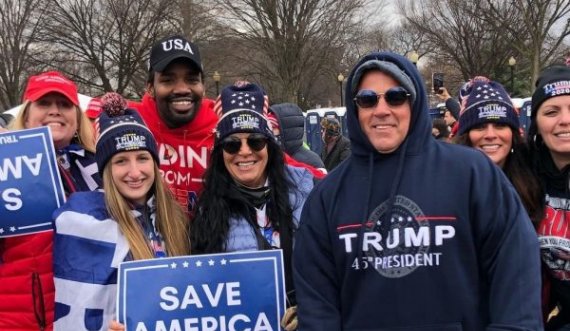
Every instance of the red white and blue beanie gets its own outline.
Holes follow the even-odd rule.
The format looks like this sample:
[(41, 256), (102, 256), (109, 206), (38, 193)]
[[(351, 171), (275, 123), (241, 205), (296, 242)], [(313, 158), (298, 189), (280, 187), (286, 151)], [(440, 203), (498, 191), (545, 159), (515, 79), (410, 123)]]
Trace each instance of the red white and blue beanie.
[(462, 108), (460, 113), (459, 122), (458, 135), (462, 135), (474, 127), (486, 123), (497, 123), (509, 125), (515, 132), (519, 132), (519, 118), (510, 98), (504, 87), (498, 82), (492, 81), (485, 77), (476, 77), (468, 83), (465, 89), (467, 94), (463, 97)]
[(156, 142), (152, 134), (136, 110), (126, 108), (127, 103), (119, 94), (112, 92), (104, 95), (101, 99), (103, 110), (99, 116), (100, 133), (97, 140), (95, 157), (99, 170), (102, 172), (108, 161), (117, 153), (126, 151), (145, 150), (149, 151), (153, 158), (158, 164), (158, 155)]
[(547, 68), (542, 71), (536, 82), (536, 88), (532, 96), (531, 107), (531, 118), (535, 118), (539, 107), (545, 101), (550, 98), (562, 95), (570, 95), (570, 67), (560, 65), (556, 65)]
[(234, 133), (260, 133), (270, 138), (275, 139), (267, 117), (268, 107), (268, 99), (263, 90), (258, 86), (254, 84), (246, 82), (239, 82), (234, 85), (229, 86), (223, 89), (216, 103), (215, 109), (220, 118), (216, 128), (216, 139), (219, 141)]

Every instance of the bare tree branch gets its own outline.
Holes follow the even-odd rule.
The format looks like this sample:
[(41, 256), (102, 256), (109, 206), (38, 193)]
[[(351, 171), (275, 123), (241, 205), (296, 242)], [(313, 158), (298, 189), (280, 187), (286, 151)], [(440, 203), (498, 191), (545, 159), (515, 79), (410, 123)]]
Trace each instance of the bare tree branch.
[(2, 0), (0, 3), (0, 106), (6, 109), (10, 108), (20, 103), (20, 97), (26, 77), (31, 73), (35, 65), (32, 59), (38, 53), (42, 51), (35, 46), (36, 39), (41, 33), (41, 29), (44, 23), (44, 16), (40, 9), (43, 7), (44, 0)]

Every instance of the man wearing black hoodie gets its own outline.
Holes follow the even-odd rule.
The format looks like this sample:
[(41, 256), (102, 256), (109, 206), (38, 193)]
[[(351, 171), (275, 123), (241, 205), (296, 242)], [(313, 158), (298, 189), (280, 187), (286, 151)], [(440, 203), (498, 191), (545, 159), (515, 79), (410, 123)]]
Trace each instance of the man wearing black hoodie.
[[(294, 275), (298, 304), (299, 329), (310, 330), (456, 331), (543, 330), (540, 303), (540, 265), (538, 241), (522, 203), (506, 177), (480, 152), (451, 144), (439, 144), (432, 138), (426, 91), (420, 74), (409, 60), (397, 54), (381, 52), (368, 54), (354, 67), (348, 79), (345, 96), (352, 155), (314, 189), (307, 200), (295, 238)], [(496, 111), (500, 116), (500, 109), (480, 109), (481, 112)]]

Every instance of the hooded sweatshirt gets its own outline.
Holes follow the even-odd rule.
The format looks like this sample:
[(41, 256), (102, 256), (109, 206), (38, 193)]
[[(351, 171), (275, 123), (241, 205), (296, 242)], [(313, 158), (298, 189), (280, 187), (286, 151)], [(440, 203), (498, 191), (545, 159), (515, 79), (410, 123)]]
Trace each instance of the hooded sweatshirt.
[(203, 98), (200, 106), (194, 119), (182, 127), (176, 128), (169, 128), (161, 119), (155, 102), (150, 95), (145, 94), (140, 104), (136, 103), (129, 104), (138, 111), (157, 141), (159, 157), (159, 166), (163, 177), (180, 203), (191, 212), (196, 202), (198, 194), (202, 191), (202, 178), (210, 158), (210, 154), (214, 143), (214, 130), (218, 119), (213, 110), (214, 101)]
[(411, 62), (399, 55), (384, 52), (368, 54), (354, 68), (372, 60), (392, 62), (410, 78), (415, 93), (407, 136), (394, 152), (382, 154), (376, 151), (359, 125), (357, 108), (353, 100), (358, 82), (354, 82), (355, 68), (347, 80), (346, 99), (349, 134), (352, 146), (351, 157), (340, 165), (313, 190), (305, 204), (295, 242), (293, 270), (298, 302), (299, 328), (305, 330), (377, 330), (420, 331), (542, 330), (540, 303), (540, 265), (537, 239), (530, 221), (514, 189), (502, 172), (485, 155), (474, 149), (433, 140), (426, 94), (422, 79)]

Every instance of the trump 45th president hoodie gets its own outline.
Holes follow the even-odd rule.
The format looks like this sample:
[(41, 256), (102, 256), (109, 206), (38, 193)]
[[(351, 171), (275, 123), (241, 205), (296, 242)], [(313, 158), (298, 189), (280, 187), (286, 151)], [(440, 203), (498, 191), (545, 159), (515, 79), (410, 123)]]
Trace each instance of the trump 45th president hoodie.
[[(352, 155), (313, 190), (305, 204), (295, 242), (293, 262), (298, 304), (299, 327), (303, 330), (477, 331), (486, 330), (542, 330), (540, 299), (540, 266), (538, 241), (526, 212), (508, 179), (485, 155), (474, 149), (436, 141), (432, 138), (426, 91), (416, 68), (404, 57), (388, 52), (370, 53), (361, 59), (349, 76), (346, 86), (346, 99), (349, 133), (352, 145)], [(393, 77), (402, 84), (405, 80), (414, 92), (408, 135), (394, 152), (384, 154), (377, 152), (359, 125), (358, 110), (353, 100), (360, 80), (367, 70), (379, 70)]]

